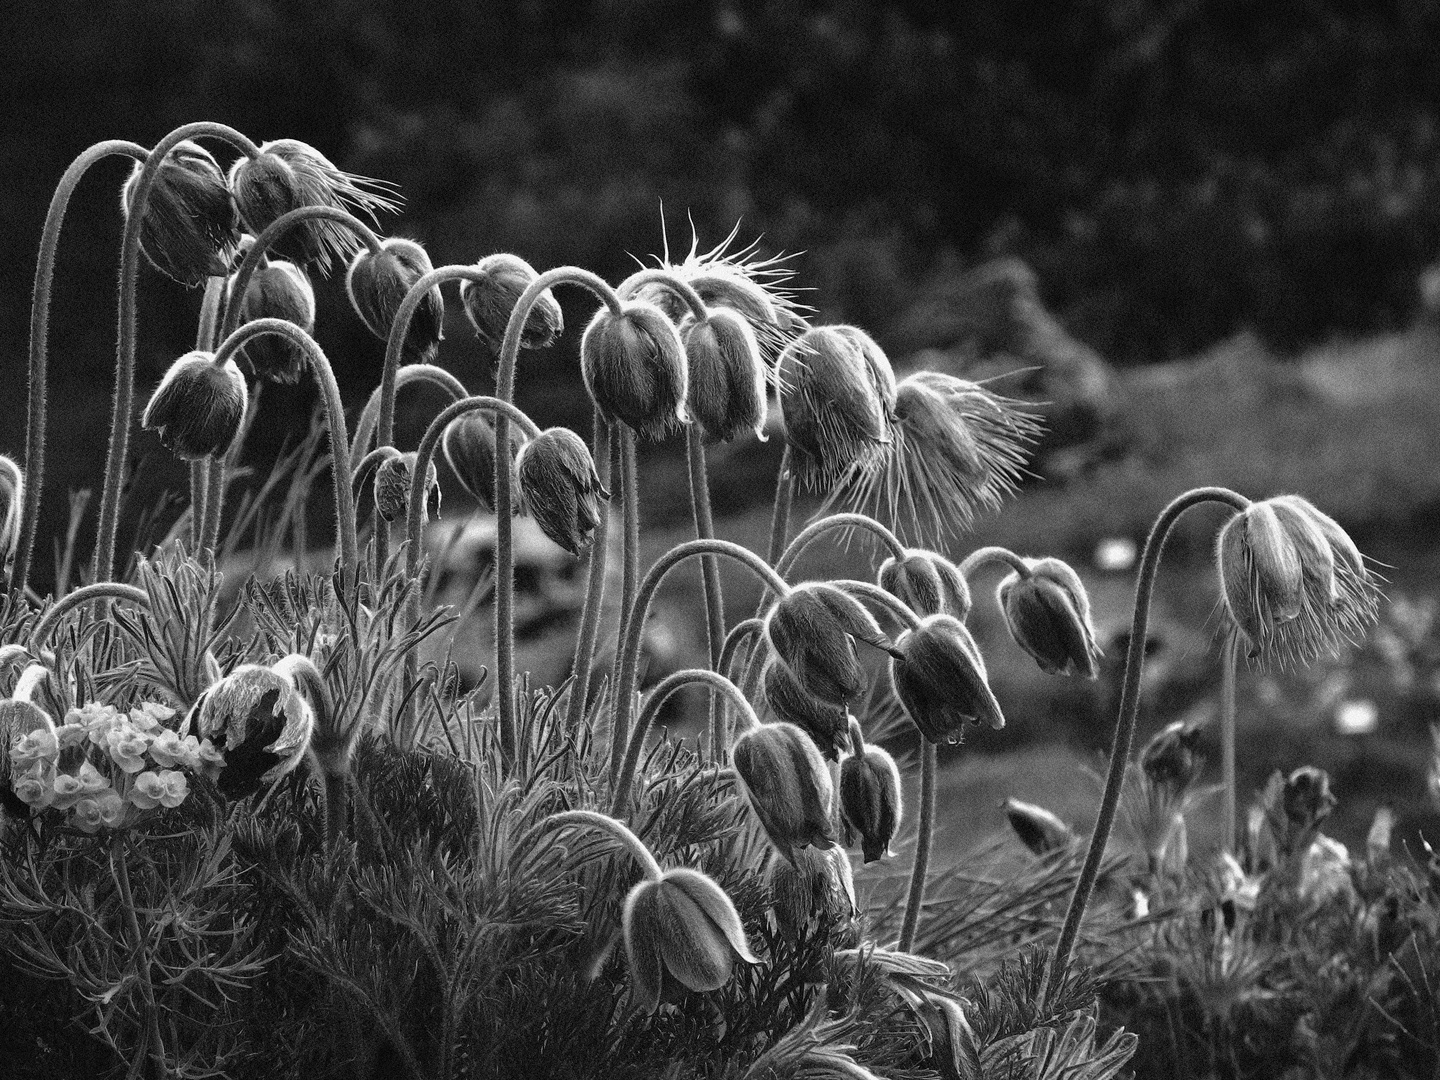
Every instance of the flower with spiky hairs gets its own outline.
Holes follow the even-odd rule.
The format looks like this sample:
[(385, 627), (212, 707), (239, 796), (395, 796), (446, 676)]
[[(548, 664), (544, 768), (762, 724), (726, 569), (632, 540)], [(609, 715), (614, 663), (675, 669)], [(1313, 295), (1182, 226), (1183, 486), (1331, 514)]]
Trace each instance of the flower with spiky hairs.
[(771, 895), (772, 909), (777, 927), (793, 939), (817, 926), (831, 932), (846, 927), (857, 915), (852, 863), (843, 848), (836, 846), (826, 849), (808, 847), (794, 851), (794, 862), (773, 851), (765, 866), (764, 879)]
[(859, 510), (888, 523), (907, 544), (938, 547), (964, 533), (978, 513), (994, 510), (1017, 486), (1027, 454), (1026, 445), (1035, 439), (1041, 428), (1036, 418), (1018, 407), (1019, 403), (995, 394), (983, 385), (939, 372), (920, 371), (903, 378), (897, 385), (888, 451), (869, 467), (851, 470), (826, 498), (825, 511), (838, 506)]
[[(510, 317), (523, 292), (537, 279), (538, 274), (528, 262), (513, 254), (497, 253), (480, 260), (475, 269), (483, 275), (483, 280), (463, 280), (460, 286), (460, 298), (466, 314), (477, 336), (499, 355)], [(524, 349), (547, 348), (563, 331), (563, 312), (551, 289), (547, 288), (541, 293), (528, 313), (520, 337), (520, 347)]]
[[(487, 511), (494, 510), (494, 466), (497, 442), (494, 428), (488, 419), (478, 412), (470, 412), (457, 417), (448, 424), (442, 434), (441, 444), (446, 461), (464, 488)], [(513, 447), (510, 473), (513, 511), (518, 513), (521, 501), (513, 457)]]
[[(285, 319), (312, 335), (315, 327), (316, 305), (313, 287), (306, 272), (296, 264), (282, 259), (268, 259), (255, 270), (239, 303), (239, 322), (244, 323), (264, 318)], [(285, 335), (267, 334), (252, 338), (238, 352), (247, 361), (257, 377), (284, 384), (296, 384), (303, 372), (308, 358), (302, 347)], [(233, 274), (228, 287), (233, 289)]]
[(1100, 650), (1096, 642), (1087, 592), (1077, 573), (1060, 559), (1048, 558), (1024, 560), (1029, 573), (1012, 572), (1001, 581), (997, 590), (997, 599), (1012, 637), (1020, 647), (1030, 654), (1047, 674), (1079, 675), (1092, 679), (1098, 677)]
[(524, 444), (516, 456), (516, 472), (524, 505), (542, 531), (559, 546), (577, 556), (589, 545), (604, 509), (599, 504), (611, 496), (601, 483), (589, 448), (579, 436), (566, 428), (549, 428)]
[(851, 718), (850, 723), (854, 729), (850, 735), (856, 751), (841, 762), (839, 784), (840, 814), (846, 830), (848, 844), (858, 837), (866, 864), (891, 854), (889, 847), (897, 829), (902, 811), (901, 785), (898, 768), (892, 756), (879, 745), (865, 743), (858, 730), (858, 722)]
[[(387, 457), (376, 469), (374, 480), (374, 495), (377, 509), (386, 521), (405, 520), (408, 516), (409, 494), (418, 454), (413, 451)], [(425, 503), (421, 511), (422, 524), (428, 523), (432, 499), (438, 517), (441, 495), (437, 471), (433, 458), (428, 461), (425, 488)]]
[(687, 360), (688, 374), (687, 404), (690, 415), (709, 439), (717, 441), (729, 441), (745, 430), (752, 430), (763, 442), (766, 411), (766, 373), (754, 332), (745, 318), (727, 308), (715, 308), (703, 319), (690, 321), (681, 330)]
[[(187, 139), (171, 148), (156, 170), (140, 229), (140, 250), (155, 268), (184, 286), (203, 284), (211, 276), (225, 275), (239, 238), (237, 209), (219, 165), (207, 149)], [(127, 217), (133, 212), (134, 191), (145, 164), (138, 160), (122, 190), (122, 208)]]
[(919, 615), (946, 614), (963, 621), (967, 617), (972, 601), (968, 584), (957, 566), (950, 560), (935, 552), (909, 548), (902, 557), (889, 557), (880, 566), (877, 575), (878, 585), (899, 599)]
[(618, 314), (603, 306), (587, 326), (581, 341), (581, 375), (589, 395), (607, 421), (625, 423), (641, 437), (656, 440), (689, 419), (685, 406), (689, 373), (684, 348), (675, 325), (655, 305), (632, 300)]
[(738, 737), (732, 749), (733, 765), (742, 790), (775, 849), (793, 862), (795, 850), (811, 846), (827, 849), (835, 845), (836, 837), (831, 815), (834, 792), (830, 774), (813, 741), (796, 726), (784, 722), (754, 726)]
[(764, 699), (777, 719), (794, 725), (805, 731), (815, 743), (824, 758), (838, 761), (840, 751), (847, 745), (849, 738), (848, 728), (849, 718), (845, 708), (822, 701), (806, 690), (783, 662), (772, 658), (766, 665), (763, 677)]
[[(362, 247), (356, 254), (347, 272), (346, 287), (352, 306), (367, 327), (382, 340), (388, 340), (397, 315), (408, 292), (433, 266), (428, 254), (420, 244), (404, 238), (386, 239), (377, 253)], [(437, 285), (428, 291), (412, 315), (403, 344), (404, 353), (413, 361), (426, 362), (432, 360), (443, 337), (444, 299)]]
[(162, 443), (181, 459), (195, 461), (224, 454), (239, 431), (248, 401), (248, 388), (243, 375), (233, 358), (220, 365), (215, 364), (215, 353), (197, 350), (180, 357), (169, 369), (152, 395), (142, 415), (142, 427), (157, 431)]
[(1020, 841), (1035, 855), (1042, 856), (1054, 851), (1068, 849), (1077, 842), (1077, 837), (1073, 830), (1054, 813), (1040, 806), (1009, 797), (1004, 805), (1007, 820)]
[(848, 476), (866, 475), (878, 465), (892, 442), (892, 425), (883, 390), (884, 380), (877, 377), (871, 359), (845, 327), (830, 326), (812, 328), (787, 345), (776, 362), (779, 399), (796, 479), (810, 490), (830, 488)]
[(309, 745), (315, 724), (314, 712), (292, 678), (261, 664), (243, 664), (206, 690), (196, 702), (186, 720), (187, 732), (209, 742), (224, 755), (225, 764), (217, 782), (220, 791), (232, 800), (241, 799), (282, 778), (299, 764)]
[(874, 618), (856, 599), (835, 586), (821, 582), (807, 582), (797, 586), (774, 603), (764, 620), (764, 636), (777, 659), (787, 667), (801, 687), (824, 703), (841, 706), (863, 694), (868, 678), (857, 657), (854, 641), (858, 639), (879, 647), (883, 636)]
[(1309, 663), (1322, 654), (1335, 654), (1345, 642), (1354, 640), (1377, 618), (1379, 593), (1376, 581), (1353, 542), (1337, 523), (1300, 496), (1281, 496), (1254, 503), (1228, 520), (1217, 543), (1217, 561), (1224, 607), (1232, 628), (1246, 644), (1249, 658), (1268, 664)]
[(949, 615), (926, 616), (917, 627), (907, 631), (896, 641), (890, 669), (895, 694), (924, 738), (933, 743), (960, 741), (967, 723), (984, 724), (998, 730), (1005, 725), (1002, 711), (988, 684), (988, 677), (979, 649), (964, 624)]
[(14, 460), (7, 456), (0, 454), (0, 570), (8, 570), (13, 561), (19, 544), (23, 503), (25, 495), (25, 481), (24, 472)]

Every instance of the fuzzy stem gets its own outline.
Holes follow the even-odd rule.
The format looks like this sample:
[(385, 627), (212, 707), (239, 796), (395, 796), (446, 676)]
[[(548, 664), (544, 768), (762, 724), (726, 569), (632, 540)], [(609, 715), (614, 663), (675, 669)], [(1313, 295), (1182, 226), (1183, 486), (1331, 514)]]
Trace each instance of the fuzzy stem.
[(794, 492), (794, 480), (792, 462), (792, 450), (788, 442), (783, 451), (777, 478), (772, 514), (771, 530), (767, 552), (767, 561), (773, 565), (779, 562), (785, 550)]
[(1222, 769), (1222, 852), (1233, 853), (1236, 845), (1236, 734), (1237, 712), (1236, 707), (1238, 636), (1233, 630), (1227, 637), (1222, 652), (1221, 710), (1220, 714)]
[(207, 462), (203, 461), (191, 461), (189, 465), (191, 498), (191, 517), (189, 533), (189, 547), (192, 552), (198, 552), (202, 541), (207, 501), (208, 473)]
[(611, 812), (618, 815), (626, 812), (629, 805), (630, 793), (648, 732), (665, 701), (682, 686), (693, 683), (704, 683), (714, 692), (711, 696), (723, 696), (738, 708), (745, 728), (758, 726), (760, 722), (749, 702), (736, 686), (728, 679), (710, 669), (686, 669), (669, 675), (656, 685), (642, 710), (629, 743), (614, 791)]
[[(594, 650), (598, 634), (604, 595), (610, 514), (606, 506), (597, 523), (589, 555), (586, 596), (582, 610), (572, 667), (572, 688), (567, 711), (566, 730), (573, 733), (579, 729), (590, 699)], [(597, 406), (593, 414), (594, 459), (601, 486), (608, 489), (610, 481), (610, 430)]]
[(168, 1074), (165, 1051), (158, 1022), (158, 1015), (150, 969), (149, 951), (140, 928), (126, 860), (124, 833), (117, 832), (112, 838), (110, 850), (133, 949), (145, 1006), (149, 1046), (157, 1080), (165, 1080)]
[(874, 583), (856, 579), (834, 579), (829, 584), (857, 597), (865, 599), (886, 610), (908, 629), (917, 628), (921, 623), (921, 617), (900, 599)]
[[(731, 680), (730, 668), (741, 647), (762, 630), (764, 625), (763, 619), (752, 617), (735, 624), (725, 639), (715, 669), (720, 674)], [(729, 752), (732, 732), (727, 707), (723, 699), (711, 714), (710, 741), (712, 755), (717, 763), (723, 763)]]
[(920, 807), (916, 845), (906, 906), (897, 948), (902, 952), (910, 952), (913, 946), (923, 905), (931, 851), (936, 798), (935, 794), (938, 753), (936, 744), (922, 738), (920, 789), (919, 797)]
[(88, 169), (97, 162), (111, 156), (126, 156), (143, 161), (149, 152), (141, 145), (123, 140), (108, 140), (93, 145), (78, 155), (66, 170), (53, 193), (44, 224), (35, 274), (30, 323), (28, 404), (25, 469), (26, 483), (19, 540), (10, 585), (21, 596), (25, 592), (37, 528), (43, 484), (46, 422), (49, 312), (60, 233), (71, 196)]
[(131, 202), (122, 237), (119, 279), (116, 380), (112, 405), (111, 428), (91, 577), (98, 582), (112, 577), (119, 512), (120, 493), (128, 450), (133, 407), (137, 328), (136, 299), (140, 251), (140, 233), (150, 194), (165, 156), (181, 141), (202, 137), (225, 139), (252, 159), (260, 152), (250, 140), (233, 128), (208, 121), (183, 125), (160, 140), (147, 157), (131, 192)]
[(32, 653), (42, 646), (59, 621), (69, 612), (86, 603), (97, 599), (108, 598), (127, 601), (148, 608), (149, 604), (148, 594), (140, 588), (120, 583), (106, 581), (85, 586), (75, 590), (58, 599), (39, 619), (31, 632), (30, 645)]
[(1160, 558), (1166, 538), (1181, 514), (1192, 506), (1211, 501), (1220, 502), (1240, 512), (1250, 504), (1244, 496), (1224, 488), (1208, 487), (1191, 490), (1172, 501), (1159, 515), (1147, 539), (1140, 564), (1119, 709), (1107, 776), (1098, 814), (1083, 863), (1075, 885), (1046, 976), (1046, 992), (1060, 983), (1073, 953), (1085, 909), (1094, 886), (1117, 810), (1132, 744), (1138, 708), (1149, 614)]
[[(468, 392), (458, 378), (445, 369), (436, 365), (418, 363), (401, 366), (396, 374), (396, 392), (414, 382), (429, 382), (447, 391), (452, 401), (459, 400), (467, 396)], [(352, 443), (352, 451), (362, 453), (370, 449), (376, 430), (380, 405), (380, 387), (376, 387), (370, 396), (356, 423)]]
[[(697, 424), (692, 423), (686, 426), (686, 439), (692, 509), (697, 539), (713, 539), (715, 532), (710, 501), (705, 451), (701, 433)], [(706, 610), (706, 626), (710, 665), (718, 671), (720, 654), (725, 639), (725, 621), (722, 589), (718, 560), (711, 555), (701, 559), (703, 593)], [(719, 700), (712, 696), (709, 709), (709, 726), (712, 734), (711, 753), (718, 744), (713, 740), (720, 708)]]
[[(207, 549), (213, 553), (218, 535), (220, 506), (223, 501), (225, 489), (225, 468), (223, 460), (226, 454), (208, 461), (192, 462), (190, 467), (192, 499), (192, 552), (197, 554)], [(226, 277), (215, 274), (207, 281), (196, 338), (196, 350), (212, 352), (217, 344), (221, 309), (225, 294)], [(212, 532), (211, 515), (215, 518)]]
[(348, 774), (344, 772), (333, 772), (325, 770), (322, 774), (325, 839), (325, 851), (332, 854), (343, 834), (349, 811), (349, 795)]
[(806, 548), (826, 532), (837, 529), (850, 529), (867, 531), (880, 540), (892, 557), (898, 560), (905, 557), (906, 549), (892, 530), (873, 518), (859, 513), (837, 513), (813, 522), (805, 528), (790, 542), (774, 565), (781, 577), (787, 577)]
[(1016, 572), (1023, 580), (1032, 576), (1032, 571), (1021, 556), (1006, 548), (999, 546), (985, 546), (974, 551), (959, 564), (959, 571), (967, 582), (985, 565), (995, 563), (1004, 564)]
[(654, 856), (639, 838), (623, 823), (609, 816), (592, 811), (574, 810), (560, 812), (549, 816), (537, 824), (517, 846), (523, 851), (527, 846), (526, 841), (549, 829), (575, 825), (588, 825), (608, 832), (622, 844), (640, 865), (647, 880), (659, 881), (663, 872)]
[(639, 579), (639, 511), (638, 464), (634, 431), (622, 424), (616, 424), (616, 432), (620, 446), (622, 470), (620, 479), (623, 514), (623, 564), (621, 605), (622, 629), (633, 608)]

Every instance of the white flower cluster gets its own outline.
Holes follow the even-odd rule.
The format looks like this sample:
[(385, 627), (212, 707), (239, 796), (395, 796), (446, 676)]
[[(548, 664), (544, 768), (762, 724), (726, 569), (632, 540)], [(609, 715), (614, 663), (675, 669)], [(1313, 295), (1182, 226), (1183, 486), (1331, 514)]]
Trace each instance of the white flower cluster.
[(176, 711), (159, 703), (143, 703), (125, 713), (109, 705), (91, 703), (68, 712), (62, 726), (49, 723), (21, 738), (10, 751), (13, 789), (17, 797), (37, 810), (69, 811), (69, 824), (87, 833), (120, 828), (133, 822), (139, 814), (159, 806), (178, 807), (190, 792), (186, 772), (212, 774), (224, 765), (223, 754), (209, 742), (165, 727)]

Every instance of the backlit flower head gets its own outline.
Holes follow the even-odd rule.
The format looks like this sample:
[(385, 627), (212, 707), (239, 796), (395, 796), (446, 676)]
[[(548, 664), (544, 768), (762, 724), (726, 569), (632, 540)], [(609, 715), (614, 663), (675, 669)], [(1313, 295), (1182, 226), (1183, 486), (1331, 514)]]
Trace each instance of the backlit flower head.
[(826, 326), (809, 329), (785, 347), (777, 362), (778, 394), (795, 475), (807, 489), (828, 489), (849, 475), (867, 474), (876, 467), (892, 442), (891, 419), (884, 392), (893, 387), (893, 374), (888, 381), (877, 374), (873, 355), (867, 353), (849, 327)]
[(314, 711), (292, 679), (258, 663), (241, 665), (205, 691), (192, 708), (188, 721), (189, 733), (208, 741), (224, 755), (225, 766), (218, 777), (219, 790), (231, 799), (241, 799), (280, 779), (296, 767), (308, 747), (315, 723)]
[(224, 454), (239, 431), (248, 401), (248, 389), (243, 375), (233, 358), (217, 366), (213, 352), (194, 351), (181, 357), (173, 363), (152, 395), (142, 415), (142, 427), (157, 431), (162, 443), (181, 459), (195, 461)]
[(572, 554), (578, 555), (588, 547), (605, 508), (600, 503), (611, 496), (600, 482), (589, 448), (578, 435), (566, 428), (549, 428), (524, 444), (516, 454), (516, 472), (524, 505), (546, 536)]
[[(486, 511), (494, 510), (494, 467), (497, 441), (493, 426), (485, 416), (477, 411), (463, 414), (450, 421), (442, 434), (441, 445), (447, 462), (461, 484)], [(521, 502), (512, 450), (512, 462), (510, 471), (512, 494), (511, 506), (517, 513)]]
[(602, 305), (585, 330), (581, 344), (581, 370), (586, 389), (604, 417), (611, 422), (623, 422), (643, 438), (656, 440), (689, 419), (685, 408), (688, 374), (684, 348), (675, 325), (653, 304), (631, 300), (618, 315)]
[[(466, 314), (478, 337), (498, 356), (513, 309), (523, 293), (539, 276), (528, 262), (513, 254), (497, 253), (480, 260), (475, 269), (484, 275), (483, 281), (463, 280), (460, 286), (460, 298)], [(563, 331), (563, 313), (551, 289), (546, 288), (528, 312), (520, 337), (521, 349), (547, 348)]]
[(827, 760), (838, 760), (840, 752), (849, 742), (848, 713), (844, 707), (821, 701), (803, 687), (784, 663), (772, 658), (766, 665), (763, 677), (764, 698), (777, 719), (795, 725), (807, 733)]
[[(313, 287), (307, 274), (299, 265), (282, 259), (268, 259), (253, 272), (239, 307), (240, 323), (244, 323), (264, 318), (284, 318), (312, 335), (315, 327), (316, 305)], [(306, 354), (299, 345), (284, 335), (266, 334), (250, 339), (238, 352), (249, 363), (256, 376), (285, 384), (295, 384), (299, 379), (306, 363)]]
[(797, 586), (774, 603), (764, 621), (764, 636), (779, 662), (783, 663), (803, 688), (822, 702), (842, 706), (861, 695), (867, 687), (866, 672), (857, 659), (854, 638), (876, 645), (884, 638), (878, 625), (861, 603), (835, 586), (820, 582), (807, 582)]
[(963, 623), (946, 614), (925, 617), (918, 628), (906, 631), (895, 643), (896, 654), (891, 661), (891, 676), (897, 697), (926, 740), (937, 743), (959, 741), (967, 724), (985, 724), (997, 730), (1005, 725), (1000, 707), (988, 684), (986, 670), (979, 649)]
[[(374, 479), (374, 495), (377, 509), (386, 521), (407, 520), (409, 497), (417, 454), (412, 451), (385, 458), (376, 469)], [(433, 454), (428, 462), (425, 488), (425, 504), (420, 511), (422, 524), (428, 523), (432, 500), (438, 517), (441, 495)]]
[(833, 788), (828, 769), (810, 737), (794, 725), (783, 722), (752, 727), (737, 738), (731, 751), (734, 769), (748, 801), (774, 847), (788, 859), (794, 860), (794, 850), (810, 846), (832, 848), (836, 839), (831, 817)]
[[(225, 274), (239, 237), (237, 211), (223, 173), (212, 154), (196, 142), (185, 140), (175, 145), (159, 164), (148, 198), (140, 231), (141, 252), (155, 268), (183, 285), (202, 285), (208, 277)], [(133, 212), (134, 192), (145, 163), (137, 161), (122, 191), (122, 208), (127, 217)]]
[(997, 597), (1007, 627), (1017, 644), (1034, 658), (1047, 674), (1079, 675), (1093, 679), (1098, 675), (1100, 650), (1096, 643), (1087, 592), (1078, 575), (1069, 565), (1056, 558), (1025, 559), (1029, 574), (1012, 572), (999, 583)]
[(841, 762), (839, 783), (840, 815), (846, 827), (847, 843), (860, 842), (865, 863), (876, 861), (890, 854), (889, 846), (894, 837), (902, 812), (901, 786), (898, 767), (889, 753), (876, 744), (866, 744), (858, 731), (859, 723), (851, 718), (850, 723), (856, 728), (851, 737), (856, 750)]
[(877, 574), (877, 583), (920, 615), (947, 614), (963, 621), (968, 614), (972, 601), (968, 584), (956, 565), (944, 556), (932, 551), (908, 549), (902, 558), (889, 557), (881, 565)]
[[(367, 248), (359, 248), (350, 264), (346, 279), (347, 292), (353, 308), (372, 333), (384, 341), (389, 339), (397, 315), (408, 291), (434, 267), (428, 254), (420, 244), (404, 238), (392, 238), (384, 241), (379, 251), (373, 253)], [(410, 319), (402, 349), (409, 362), (428, 362), (432, 360), (443, 336), (444, 302), (439, 286), (434, 286), (426, 293)]]
[(749, 429), (763, 440), (766, 409), (766, 373), (755, 335), (746, 319), (727, 308), (714, 308), (704, 319), (687, 322), (681, 330), (688, 366), (687, 404), (690, 415), (709, 439), (727, 441)]

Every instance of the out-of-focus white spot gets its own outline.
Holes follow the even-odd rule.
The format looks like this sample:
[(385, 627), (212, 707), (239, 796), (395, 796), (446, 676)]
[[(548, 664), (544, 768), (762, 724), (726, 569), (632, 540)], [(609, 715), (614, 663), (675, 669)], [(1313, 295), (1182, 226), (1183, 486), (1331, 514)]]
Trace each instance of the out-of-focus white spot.
[(1138, 554), (1135, 542), (1127, 538), (1107, 538), (1098, 542), (1094, 555), (1094, 562), (1100, 570), (1114, 572), (1127, 570), (1134, 566)]
[(1338, 733), (1346, 735), (1365, 735), (1375, 731), (1379, 722), (1379, 710), (1374, 701), (1366, 699), (1352, 699), (1341, 703), (1337, 708), (1335, 714), (1335, 726)]

